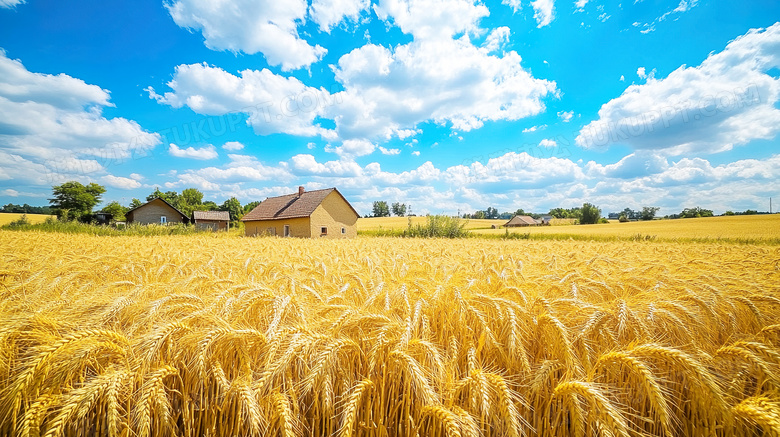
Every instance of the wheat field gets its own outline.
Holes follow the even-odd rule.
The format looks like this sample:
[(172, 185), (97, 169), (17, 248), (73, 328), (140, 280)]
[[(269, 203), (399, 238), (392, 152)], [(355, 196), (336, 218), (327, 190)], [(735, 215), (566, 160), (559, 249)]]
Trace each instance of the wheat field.
[(40, 223), (44, 222), (48, 218), (52, 218), (56, 219), (56, 216), (52, 215), (40, 214), (31, 214), (9, 213), (0, 213), (0, 226), (6, 225), (14, 221), (18, 220), (24, 216), (31, 223)]
[(780, 250), (777, 246), (652, 242), (511, 241), (362, 238), (347, 241), (268, 238), (228, 238), (216, 236), (114, 237), (0, 231), (0, 435), (9, 436), (517, 436), (689, 436), (778, 435), (780, 431)]

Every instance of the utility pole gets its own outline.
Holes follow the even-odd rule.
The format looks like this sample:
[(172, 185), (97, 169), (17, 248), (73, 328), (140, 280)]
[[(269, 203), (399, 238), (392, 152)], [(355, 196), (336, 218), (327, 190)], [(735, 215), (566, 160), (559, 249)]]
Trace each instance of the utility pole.
[(770, 196), (770, 204), (769, 213), (772, 214), (772, 199)]

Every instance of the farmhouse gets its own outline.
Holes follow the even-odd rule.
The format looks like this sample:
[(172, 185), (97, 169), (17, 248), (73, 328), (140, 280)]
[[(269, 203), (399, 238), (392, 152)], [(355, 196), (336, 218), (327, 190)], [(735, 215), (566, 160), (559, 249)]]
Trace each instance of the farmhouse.
[(163, 199), (161, 198), (156, 198), (144, 204), (132, 209), (125, 214), (127, 223), (150, 224), (189, 223), (190, 219), (182, 212)]
[(536, 220), (529, 216), (522, 216), (518, 215), (509, 220), (504, 226), (507, 227), (518, 227), (533, 226), (537, 226), (538, 224)]
[(246, 236), (265, 235), (275, 235), (287, 237), (297, 237), (310, 238), (314, 237), (331, 238), (354, 238), (357, 234), (356, 224), (359, 215), (339, 191), (335, 187), (321, 190), (306, 191), (300, 186), (297, 193), (276, 197), (268, 198), (241, 219), (245, 226)]
[(210, 229), (214, 231), (222, 230), (227, 231), (230, 218), (229, 211), (194, 211), (191, 219), (196, 228), (201, 229)]

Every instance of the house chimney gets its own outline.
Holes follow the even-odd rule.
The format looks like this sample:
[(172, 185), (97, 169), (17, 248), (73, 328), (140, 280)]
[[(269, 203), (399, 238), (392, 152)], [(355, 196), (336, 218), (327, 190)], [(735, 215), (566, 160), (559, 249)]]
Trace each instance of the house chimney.
[(302, 195), (304, 192), (305, 191), (304, 186), (299, 186), (298, 189), (298, 196), (302, 196)]

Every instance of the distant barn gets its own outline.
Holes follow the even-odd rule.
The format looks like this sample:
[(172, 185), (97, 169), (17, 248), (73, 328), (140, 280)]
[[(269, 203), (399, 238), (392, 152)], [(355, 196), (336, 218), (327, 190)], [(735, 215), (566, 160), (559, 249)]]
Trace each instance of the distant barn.
[(190, 219), (188, 216), (163, 199), (158, 197), (144, 204), (132, 209), (125, 214), (127, 223), (150, 224), (189, 223)]
[(214, 231), (222, 230), (227, 231), (229, 226), (230, 216), (228, 211), (194, 211), (192, 217), (192, 223), (199, 229), (210, 229)]
[(508, 227), (516, 227), (537, 226), (539, 223), (530, 216), (524, 216), (516, 215), (503, 226)]
[(297, 193), (276, 197), (268, 198), (241, 219), (245, 226), (246, 236), (265, 235), (275, 235), (287, 237), (320, 238), (354, 238), (357, 234), (356, 224), (359, 215), (342, 194), (335, 188), (310, 191), (305, 191), (304, 187), (300, 187)]

